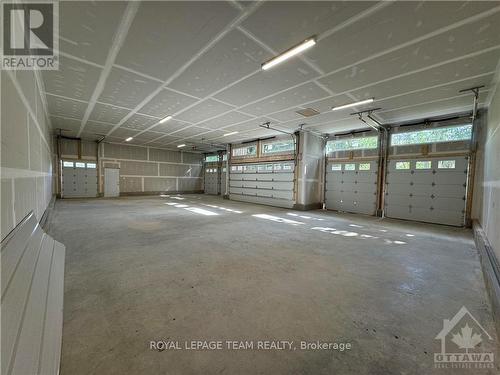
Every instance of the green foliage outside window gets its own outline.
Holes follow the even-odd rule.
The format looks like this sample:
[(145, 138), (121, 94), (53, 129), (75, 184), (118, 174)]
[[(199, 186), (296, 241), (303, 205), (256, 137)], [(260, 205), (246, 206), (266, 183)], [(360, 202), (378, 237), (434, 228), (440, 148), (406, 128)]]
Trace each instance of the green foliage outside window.
[(472, 124), (458, 126), (441, 128), (437, 128), (401, 133), (396, 133), (391, 135), (391, 146), (397, 146), (421, 144), (431, 143), (448, 142), (470, 140), (472, 136)]
[(378, 136), (369, 136), (371, 137), (349, 138), (350, 139), (332, 140), (327, 142), (326, 149), (327, 153), (335, 152), (340, 151), (357, 150), (364, 149), (374, 149), (378, 147)]

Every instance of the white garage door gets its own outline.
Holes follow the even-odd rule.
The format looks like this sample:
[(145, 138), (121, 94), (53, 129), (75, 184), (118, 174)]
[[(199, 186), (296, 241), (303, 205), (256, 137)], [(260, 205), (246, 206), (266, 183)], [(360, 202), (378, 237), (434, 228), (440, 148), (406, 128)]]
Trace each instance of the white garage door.
[(218, 170), (220, 169), (215, 166), (206, 166), (205, 169), (205, 186), (204, 190), (205, 194), (208, 194), (217, 195), (219, 191), (219, 175)]
[(295, 166), (293, 161), (284, 161), (286, 162), (261, 163), (237, 165), (233, 164), (230, 171), (230, 199), (255, 203), (291, 208), (294, 204), (294, 174)]
[(62, 176), (62, 197), (97, 197), (97, 171), (95, 162), (71, 161), (63, 161)]
[(389, 161), (388, 167), (385, 203), (385, 213), (388, 217), (459, 226), (464, 226), (466, 199), (466, 188), (468, 168), (468, 156), (450, 158), (404, 159), (393, 159)]
[(378, 160), (366, 160), (358, 161), (338, 162), (334, 160), (329, 160), (327, 165), (326, 182), (326, 208), (329, 209), (364, 214), (375, 215), (377, 207), (377, 186), (378, 164)]

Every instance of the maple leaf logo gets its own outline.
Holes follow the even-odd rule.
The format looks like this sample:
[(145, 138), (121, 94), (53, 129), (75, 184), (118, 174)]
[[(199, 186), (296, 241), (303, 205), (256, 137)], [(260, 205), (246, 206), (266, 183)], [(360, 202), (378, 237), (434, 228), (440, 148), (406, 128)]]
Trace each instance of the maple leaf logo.
[(466, 325), (461, 328), (461, 333), (454, 334), (451, 341), (458, 345), (460, 349), (465, 349), (467, 354), (469, 349), (472, 349), (482, 341), (481, 334), (476, 333), (472, 334), (472, 330), (469, 326), (467, 322)]

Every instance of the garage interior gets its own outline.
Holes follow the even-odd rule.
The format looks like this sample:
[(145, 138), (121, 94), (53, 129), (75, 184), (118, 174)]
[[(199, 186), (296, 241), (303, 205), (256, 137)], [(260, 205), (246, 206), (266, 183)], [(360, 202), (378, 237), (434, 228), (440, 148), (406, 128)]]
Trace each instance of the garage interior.
[[(2, 374), (465, 374), (500, 374), (500, 182), (500, 2), (496, 1), (129, 1), (62, 1), (58, 3), (58, 70), (1, 70), (1, 340)], [(344, 348), (324, 348), (321, 343), (338, 343)]]

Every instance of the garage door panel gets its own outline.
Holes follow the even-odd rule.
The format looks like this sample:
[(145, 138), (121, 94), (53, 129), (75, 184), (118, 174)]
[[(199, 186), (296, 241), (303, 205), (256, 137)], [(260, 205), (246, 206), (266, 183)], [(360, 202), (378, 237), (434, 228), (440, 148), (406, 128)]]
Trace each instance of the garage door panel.
[[(462, 157), (448, 158), (429, 158), (424, 161), (431, 161), (431, 170), (416, 170), (417, 162), (421, 162), (423, 159), (390, 160), (388, 170), (385, 200), (385, 213), (388, 217), (444, 224), (462, 226), (464, 222), (465, 202), (467, 175), (467, 158)], [(398, 166), (411, 169), (396, 170), (397, 163), (405, 163)]]
[[(89, 166), (92, 165), (93, 167), (87, 167), (87, 163), (83, 161), (76, 162), (68, 162), (73, 163), (74, 167), (62, 167), (62, 193), (63, 197), (79, 198), (90, 197), (96, 197), (98, 193), (97, 186), (97, 170), (95, 167), (95, 162), (88, 163)], [(77, 164), (83, 167), (76, 167)]]
[(294, 203), (294, 163), (288, 162), (276, 162), (272, 163), (260, 163), (241, 165), (232, 165), (229, 184), (230, 188), (230, 199), (249, 201), (256, 203), (286, 207), (292, 207)]
[[(346, 162), (341, 162), (334, 159), (329, 159), (327, 164), (326, 185), (326, 192), (325, 196), (327, 209), (374, 215), (376, 211), (377, 191), (377, 173), (378, 163), (373, 160), (369, 161), (356, 159)], [(354, 168), (354, 170), (346, 170), (346, 168)], [(369, 164), (369, 170), (362, 170), (367, 168)]]

